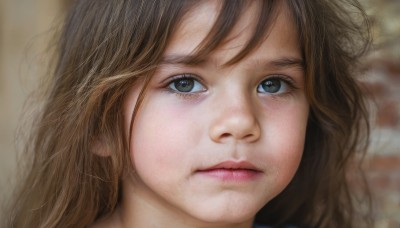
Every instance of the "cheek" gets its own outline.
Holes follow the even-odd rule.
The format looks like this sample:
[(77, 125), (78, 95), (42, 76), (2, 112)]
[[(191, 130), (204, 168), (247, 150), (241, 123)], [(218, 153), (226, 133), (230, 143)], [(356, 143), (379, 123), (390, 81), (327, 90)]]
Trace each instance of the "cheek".
[(169, 103), (163, 99), (156, 99), (149, 97), (153, 101), (143, 105), (135, 120), (131, 141), (132, 145), (131, 155), (133, 164), (137, 169), (146, 169), (150, 168), (155, 174), (158, 171), (169, 172), (169, 174), (178, 173), (181, 168), (185, 164), (189, 164), (192, 157), (190, 149), (196, 146), (198, 138), (198, 124), (195, 119), (188, 110), (181, 110), (175, 105)]
[(304, 147), (305, 138), (308, 115), (308, 107), (305, 102), (303, 105), (299, 105), (283, 108), (285, 109), (277, 109), (277, 112), (273, 115), (269, 115), (266, 119), (265, 125), (268, 130), (265, 133), (263, 137), (267, 145), (269, 145), (266, 159), (271, 168), (271, 172), (275, 174), (276, 181), (284, 184), (289, 183), (297, 170), (301, 160)]
[[(145, 117), (140, 115), (136, 118), (132, 134), (131, 143), (132, 143), (131, 152), (132, 161), (135, 167), (139, 169), (141, 166), (146, 167), (150, 166), (152, 170), (159, 168), (165, 168), (166, 164), (170, 164), (170, 161), (175, 159), (180, 156), (179, 153), (178, 146), (174, 143), (176, 134), (173, 128), (166, 126), (166, 123), (170, 122), (170, 119), (162, 118), (164, 115), (152, 115), (151, 112), (147, 112)], [(156, 166), (151, 164), (158, 164)]]

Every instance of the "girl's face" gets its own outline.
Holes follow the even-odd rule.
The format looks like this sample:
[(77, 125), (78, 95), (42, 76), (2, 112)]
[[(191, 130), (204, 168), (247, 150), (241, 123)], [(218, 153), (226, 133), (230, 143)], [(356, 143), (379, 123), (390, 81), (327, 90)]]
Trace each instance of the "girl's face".
[[(207, 60), (197, 65), (187, 65), (174, 62), (175, 57), (188, 56), (208, 33), (216, 19), (219, 7), (217, 1), (208, 1), (198, 5), (188, 13), (174, 34), (164, 54), (164, 61), (159, 67), (150, 84), (145, 98), (135, 119), (131, 141), (131, 160), (135, 170), (134, 174), (124, 180), (122, 207), (125, 221), (146, 219), (154, 225), (161, 219), (165, 220), (162, 224), (167, 227), (178, 227), (175, 223), (201, 225), (214, 224), (219, 227), (235, 224), (249, 226), (258, 211), (286, 187), (296, 172), (302, 155), (309, 109), (304, 90), (304, 71), (296, 30), (289, 16), (286, 7), (282, 4), (278, 11), (278, 16), (270, 31), (269, 35), (261, 45), (238, 63), (228, 66), (223, 65), (239, 52), (250, 38), (256, 23), (253, 16), (257, 14), (257, 3), (252, 3), (233, 30), (220, 47), (210, 55)], [(126, 128), (129, 132), (131, 117), (141, 86), (137, 84), (127, 96), (124, 109)]]

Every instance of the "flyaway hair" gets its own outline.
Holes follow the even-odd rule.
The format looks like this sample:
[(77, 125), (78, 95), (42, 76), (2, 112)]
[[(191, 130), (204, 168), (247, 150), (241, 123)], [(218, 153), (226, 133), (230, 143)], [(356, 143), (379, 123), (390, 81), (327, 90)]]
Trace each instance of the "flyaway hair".
[[(199, 1), (189, 0), (76, 0), (71, 8), (61, 31), (57, 49), (55, 70), (50, 77), (48, 92), (25, 145), (24, 158), (29, 157), (31, 162), (23, 167), (25, 174), (14, 195), (7, 227), (35, 227), (42, 228), (65, 227), (85, 227), (114, 211), (121, 196), (120, 187), (122, 175), (131, 170), (129, 147), (123, 123), (122, 105), (127, 91), (140, 81), (149, 82), (172, 35), (186, 15)], [(278, 225), (288, 223), (312, 227), (357, 227), (359, 212), (347, 175), (366, 150), (369, 132), (368, 117), (364, 99), (355, 76), (359, 58), (367, 51), (370, 42), (368, 22), (365, 13), (356, 0), (271, 0), (265, 1), (259, 0), (259, 14), (255, 16), (256, 26), (249, 41), (238, 54), (225, 64), (233, 64), (244, 58), (264, 41), (273, 25), (280, 2), (285, 2), (290, 12), (292, 21), (296, 26), (304, 62), (307, 98), (310, 105), (310, 112), (303, 158), (295, 178), (283, 192), (265, 206), (256, 217), (257, 222)], [(226, 0), (221, 2), (220, 13), (208, 35), (195, 51), (190, 59), (183, 59), (179, 61), (195, 64), (203, 60), (224, 42), (248, 5), (248, 1)], [(103, 149), (111, 152), (111, 156), (102, 156), (92, 150), (100, 139), (105, 144)], [(142, 90), (131, 123), (145, 94), (146, 85)]]

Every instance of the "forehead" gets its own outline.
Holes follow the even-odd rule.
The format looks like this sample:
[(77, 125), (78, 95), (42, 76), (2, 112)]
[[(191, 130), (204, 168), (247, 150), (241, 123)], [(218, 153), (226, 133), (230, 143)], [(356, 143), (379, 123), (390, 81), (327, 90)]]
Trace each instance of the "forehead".
[[(209, 35), (214, 26), (225, 27), (221, 24), (218, 24), (217, 19), (220, 13), (222, 5), (222, 1), (200, 1), (188, 11), (178, 25), (169, 42), (166, 49), (165, 54), (178, 56), (193, 55), (199, 51), (198, 49), (205, 39), (215, 39)], [(253, 52), (263, 55), (270, 55), (281, 54), (299, 58), (301, 57), (297, 31), (289, 10), (284, 1), (279, 1), (269, 13), (269, 23), (263, 36), (257, 37), (258, 44)], [(213, 50), (212, 55), (218, 54), (224, 56), (233, 56), (243, 50), (251, 39), (255, 36), (255, 32), (260, 15), (260, 1), (246, 1), (246, 4), (241, 11), (240, 15), (234, 25), (222, 40), (218, 47)]]

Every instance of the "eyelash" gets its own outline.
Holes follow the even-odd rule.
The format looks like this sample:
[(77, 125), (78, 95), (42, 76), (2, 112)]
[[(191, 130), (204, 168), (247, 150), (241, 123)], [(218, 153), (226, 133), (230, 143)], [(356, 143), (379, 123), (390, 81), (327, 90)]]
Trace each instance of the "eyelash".
[[(203, 92), (207, 90), (207, 88), (202, 84), (204, 84), (201, 79), (199, 79), (196, 75), (189, 73), (186, 73), (178, 75), (172, 77), (165, 83), (164, 87), (166, 90), (166, 91), (174, 94), (183, 98), (191, 98), (195, 96), (199, 96), (201, 92)], [(203, 87), (204, 87), (204, 90), (200, 92), (182, 92), (175, 90), (171, 88), (171, 84), (178, 81), (182, 80), (184, 79), (188, 79), (193, 80), (198, 83)]]
[(294, 80), (291, 78), (285, 75), (269, 75), (269, 76), (261, 80), (257, 87), (257, 92), (262, 83), (269, 80), (276, 80), (276, 79), (283, 83), (288, 87), (287, 90), (289, 91), (274, 93), (259, 93), (262, 94), (267, 94), (273, 98), (283, 97), (288, 95), (292, 95), (294, 91), (298, 90), (299, 88), (294, 84), (296, 84)]
[[(189, 98), (200, 95), (200, 93), (205, 91), (208, 89), (203, 85), (202, 80), (200, 80), (196, 75), (189, 73), (186, 73), (178, 75), (172, 77), (167, 81), (163, 87), (167, 90), (166, 91), (174, 94), (181, 97), (185, 98)], [(299, 89), (295, 84), (295, 83), (292, 78), (289, 77), (284, 75), (270, 75), (259, 82), (257, 86), (257, 92), (261, 94), (267, 94), (273, 98), (283, 97), (288, 95), (292, 95), (294, 91)], [(171, 89), (171, 84), (178, 81), (184, 79), (188, 79), (193, 80), (198, 83), (203, 87), (205, 89), (199, 92), (184, 92), (178, 91), (172, 88)], [(261, 86), (263, 82), (270, 80), (276, 80), (276, 79), (283, 83), (288, 87), (286, 92), (268, 93), (267, 91), (266, 93), (258, 92), (259, 87)]]

